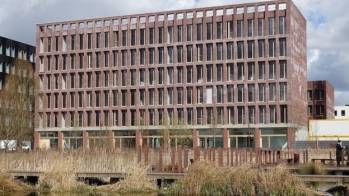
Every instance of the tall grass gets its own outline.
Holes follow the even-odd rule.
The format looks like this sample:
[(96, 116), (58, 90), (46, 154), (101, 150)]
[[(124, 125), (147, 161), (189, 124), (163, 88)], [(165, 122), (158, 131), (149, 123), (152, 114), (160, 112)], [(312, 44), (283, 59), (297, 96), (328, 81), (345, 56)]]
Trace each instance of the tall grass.
[(243, 166), (231, 168), (220, 168), (206, 162), (197, 162), (189, 167), (188, 175), (173, 185), (169, 190), (168, 194), (181, 195), (298, 195), (307, 195), (308, 192), (303, 182), (295, 176), (289, 173), (286, 169), (281, 166), (276, 167), (275, 169), (266, 171), (248, 166)]

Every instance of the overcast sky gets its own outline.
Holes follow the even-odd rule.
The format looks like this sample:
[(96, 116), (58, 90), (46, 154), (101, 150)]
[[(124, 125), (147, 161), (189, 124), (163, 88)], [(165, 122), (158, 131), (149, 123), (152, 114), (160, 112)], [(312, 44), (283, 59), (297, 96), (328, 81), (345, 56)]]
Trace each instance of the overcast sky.
[[(34, 45), (35, 35), (35, 24), (48, 22), (69, 20), (107, 16), (114, 16), (155, 11), (179, 9), (246, 2), (255, 2), (255, 0), (0, 0), (0, 35), (13, 39)], [(335, 88), (335, 105), (349, 104), (349, 13), (347, 9), (349, 6), (349, 0), (293, 0), (307, 19), (308, 59), (308, 80), (329, 80)]]

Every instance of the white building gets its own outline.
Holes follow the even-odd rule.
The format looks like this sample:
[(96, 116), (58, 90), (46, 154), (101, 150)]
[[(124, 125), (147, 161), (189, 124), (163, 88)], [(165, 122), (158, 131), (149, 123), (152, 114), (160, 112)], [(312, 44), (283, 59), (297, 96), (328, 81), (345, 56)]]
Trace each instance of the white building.
[(349, 105), (344, 105), (346, 106), (335, 106), (335, 112), (334, 110), (335, 115), (335, 119), (349, 119)]
[(349, 141), (349, 119), (336, 119), (334, 120), (309, 120), (308, 140), (311, 141), (335, 141), (339, 139), (343, 141)]

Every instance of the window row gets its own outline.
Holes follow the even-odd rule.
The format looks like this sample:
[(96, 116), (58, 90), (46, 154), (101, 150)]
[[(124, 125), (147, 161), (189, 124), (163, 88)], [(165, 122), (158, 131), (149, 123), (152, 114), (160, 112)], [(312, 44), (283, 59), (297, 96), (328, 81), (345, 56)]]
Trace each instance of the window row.
[(264, 61), (261, 61), (256, 64), (252, 62), (248, 63), (242, 63), (212, 64), (191, 66), (161, 67), (157, 68), (121, 70), (105, 71), (55, 74), (49, 74), (45, 76), (40, 76), (40, 86), (42, 90), (49, 90), (83, 88), (89, 88), (129, 86), (145, 86), (161, 84), (165, 84), (169, 85), (174, 84), (196, 84), (216, 82), (250, 81), (257, 80), (264, 80), (287, 79), (287, 66), (286, 61), (269, 61), (266, 65)]
[[(256, 20), (252, 19), (222, 22), (211, 23), (213, 22), (171, 26), (165, 27), (161, 26), (156, 28), (154, 27), (126, 30), (107, 32), (101, 32), (82, 34), (77, 34), (40, 38), (40, 53), (56, 51), (62, 51), (64, 52), (74, 50), (117, 47), (124, 46), (130, 46), (156, 44), (169, 44), (181, 42), (187, 42), (208, 40), (221, 39), (227, 39), (270, 35), (269, 36), (280, 34), (282, 35), (286, 33), (286, 22), (284, 16), (280, 16), (275, 23), (275, 17), (264, 18), (260, 18)], [(278, 21), (278, 25), (274, 24)], [(268, 26), (264, 26), (266, 22)]]
[[(162, 14), (155, 16), (155, 15), (135, 17), (116, 19), (110, 19), (93, 21), (81, 22), (77, 23), (65, 24), (47, 25), (46, 30), (44, 26), (40, 26), (40, 31), (44, 32), (48, 30), (51, 31), (61, 31), (61, 30), (65, 31), (69, 29), (73, 30), (79, 28), (79, 29), (90, 28), (97, 28), (121, 25), (125, 25), (129, 24), (134, 25), (138, 23), (143, 24), (147, 22), (156, 22), (154, 21), (161, 22), (167, 20), (167, 21), (187, 19), (207, 17), (228, 15), (237, 14), (249, 13), (258, 12), (265, 12), (266, 10), (271, 11), (276, 11), (276, 4), (268, 4), (266, 9), (266, 5), (250, 6), (246, 7), (227, 8), (223, 9), (211, 10), (207, 10), (203, 11), (203, 10), (192, 11), (184, 13), (176, 13)], [(286, 10), (286, 3), (279, 3), (278, 6), (278, 10)]]
[(124, 66), (164, 64), (201, 62), (208, 61), (215, 61), (231, 60), (235, 59), (240, 60), (244, 59), (263, 58), (285, 57), (287, 54), (287, 49), (286, 38), (277, 39), (269, 39), (266, 43), (265, 39), (256, 41), (253, 40), (245, 42), (241, 41), (235, 43), (233, 42), (211, 44), (201, 44), (181, 46), (160, 47), (156, 48), (123, 50), (117, 51), (92, 52), (75, 54), (70, 54), (47, 56), (45, 59), (43, 56), (39, 57), (39, 72), (54, 70), (65, 70), (89, 68), (97, 68), (114, 66)]
[[(261, 102), (287, 101), (287, 83), (281, 82), (283, 83), (269, 83), (249, 84), (245, 85), (241, 84), (233, 85), (223, 85), (200, 87), (186, 87), (151, 89), (137, 89), (126, 90), (98, 91), (74, 92), (57, 94), (59, 93), (46, 94), (45, 99), (45, 107), (50, 108), (64, 108), (87, 107), (98, 107), (121, 106), (145, 106), (168, 105), (204, 104), (210, 104), (237, 103), (250, 102), (248, 103)], [(39, 109), (44, 109), (44, 103), (43, 98), (39, 98)]]
[(148, 125), (152, 126), (161, 125), (178, 125), (182, 124), (191, 125), (201, 125), (232, 124), (265, 124), (288, 123), (288, 116), (287, 105), (282, 105), (278, 106), (272, 105), (266, 106), (262, 106), (251, 106), (245, 107), (241, 106), (233, 107), (202, 108), (200, 107), (196, 108), (158, 109), (123, 110), (101, 111), (97, 111), (52, 113), (39, 114), (39, 127), (62, 127), (107, 126), (127, 126)]

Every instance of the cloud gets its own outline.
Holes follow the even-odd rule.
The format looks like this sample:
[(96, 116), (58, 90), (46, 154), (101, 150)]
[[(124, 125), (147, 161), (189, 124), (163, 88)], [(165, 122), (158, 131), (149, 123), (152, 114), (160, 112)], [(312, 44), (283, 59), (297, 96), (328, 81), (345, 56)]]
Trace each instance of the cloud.
[[(34, 44), (35, 36), (35, 24), (48, 22), (69, 20), (108, 16), (113, 16), (167, 10), (181, 9), (208, 6), (247, 2), (256, 2), (254, 0), (158, 0), (70, 0), (2, 0), (0, 8), (0, 35), (32, 44)], [(312, 80), (328, 80), (332, 83), (336, 90), (336, 105), (338, 105), (349, 102), (349, 36), (349, 13), (347, 9), (349, 1), (347, 0), (307, 0), (293, 0), (307, 19), (308, 59), (308, 78)]]

